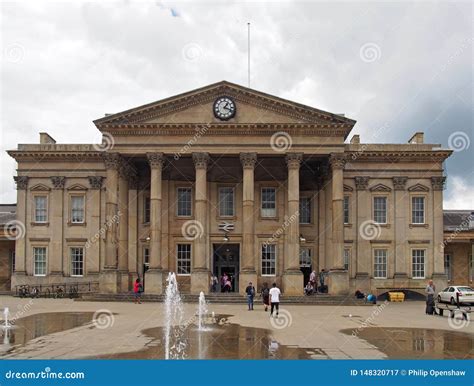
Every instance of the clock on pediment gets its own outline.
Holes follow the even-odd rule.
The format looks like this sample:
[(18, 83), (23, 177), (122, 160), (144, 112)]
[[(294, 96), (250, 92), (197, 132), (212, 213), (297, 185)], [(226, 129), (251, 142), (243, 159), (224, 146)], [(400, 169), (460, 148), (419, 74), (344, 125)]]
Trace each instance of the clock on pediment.
[(221, 120), (228, 120), (234, 117), (236, 112), (236, 106), (233, 100), (229, 97), (225, 96), (220, 96), (222, 97), (217, 98), (213, 106), (213, 111), (215, 117)]

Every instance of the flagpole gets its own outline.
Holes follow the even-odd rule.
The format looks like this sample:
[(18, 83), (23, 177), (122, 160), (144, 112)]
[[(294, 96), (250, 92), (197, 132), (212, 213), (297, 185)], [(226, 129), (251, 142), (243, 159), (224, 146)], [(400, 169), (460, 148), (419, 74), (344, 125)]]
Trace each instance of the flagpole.
[(247, 23), (248, 27), (248, 86), (250, 89), (250, 22)]

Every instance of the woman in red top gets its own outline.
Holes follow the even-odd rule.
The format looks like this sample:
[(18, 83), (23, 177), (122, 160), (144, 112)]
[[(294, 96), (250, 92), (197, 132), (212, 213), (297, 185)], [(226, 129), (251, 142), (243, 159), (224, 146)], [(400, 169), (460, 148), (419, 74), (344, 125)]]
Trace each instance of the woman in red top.
[(134, 303), (137, 304), (141, 304), (141, 295), (143, 291), (143, 286), (142, 286), (140, 278), (137, 278), (134, 284)]

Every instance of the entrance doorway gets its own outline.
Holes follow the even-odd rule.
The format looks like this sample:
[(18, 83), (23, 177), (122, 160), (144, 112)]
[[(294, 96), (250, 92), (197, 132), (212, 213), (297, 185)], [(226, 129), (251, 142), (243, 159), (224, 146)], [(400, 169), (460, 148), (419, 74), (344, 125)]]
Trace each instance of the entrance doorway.
[(231, 292), (238, 292), (239, 286), (238, 278), (240, 266), (240, 244), (213, 244), (213, 274), (217, 276), (219, 283), (217, 289), (219, 293), (223, 291), (221, 279), (225, 273), (229, 276), (231, 283)]

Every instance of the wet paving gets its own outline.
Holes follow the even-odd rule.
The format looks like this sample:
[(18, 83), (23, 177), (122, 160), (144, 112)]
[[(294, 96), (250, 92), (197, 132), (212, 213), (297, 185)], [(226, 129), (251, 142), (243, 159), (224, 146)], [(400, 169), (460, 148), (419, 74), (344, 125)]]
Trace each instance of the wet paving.
[(349, 335), (353, 335), (368, 342), (385, 354), (390, 359), (474, 359), (473, 345), (474, 341), (474, 335), (458, 331), (454, 331), (431, 329), (388, 327), (370, 327), (361, 329), (346, 329), (341, 331)]
[(51, 313), (42, 313), (29, 316), (13, 321), (13, 327), (6, 329), (0, 328), (1, 335), (0, 344), (0, 356), (5, 355), (12, 352), (16, 347), (24, 345), (29, 341), (36, 338), (50, 334), (63, 331), (84, 325), (91, 322), (94, 313), (84, 312), (55, 312)]
[[(205, 331), (199, 331), (194, 324), (182, 331), (180, 342), (173, 342), (174, 346), (178, 343), (184, 347), (182, 359), (327, 359), (327, 355), (321, 349), (305, 349), (294, 346), (284, 346), (271, 337), (271, 331), (265, 329), (245, 327), (236, 324), (228, 323), (227, 316), (216, 315), (217, 322), (207, 325)], [(164, 328), (152, 328), (141, 331), (153, 340), (143, 349), (138, 351), (101, 356), (102, 359), (165, 359)], [(174, 328), (172, 335), (179, 332)]]

